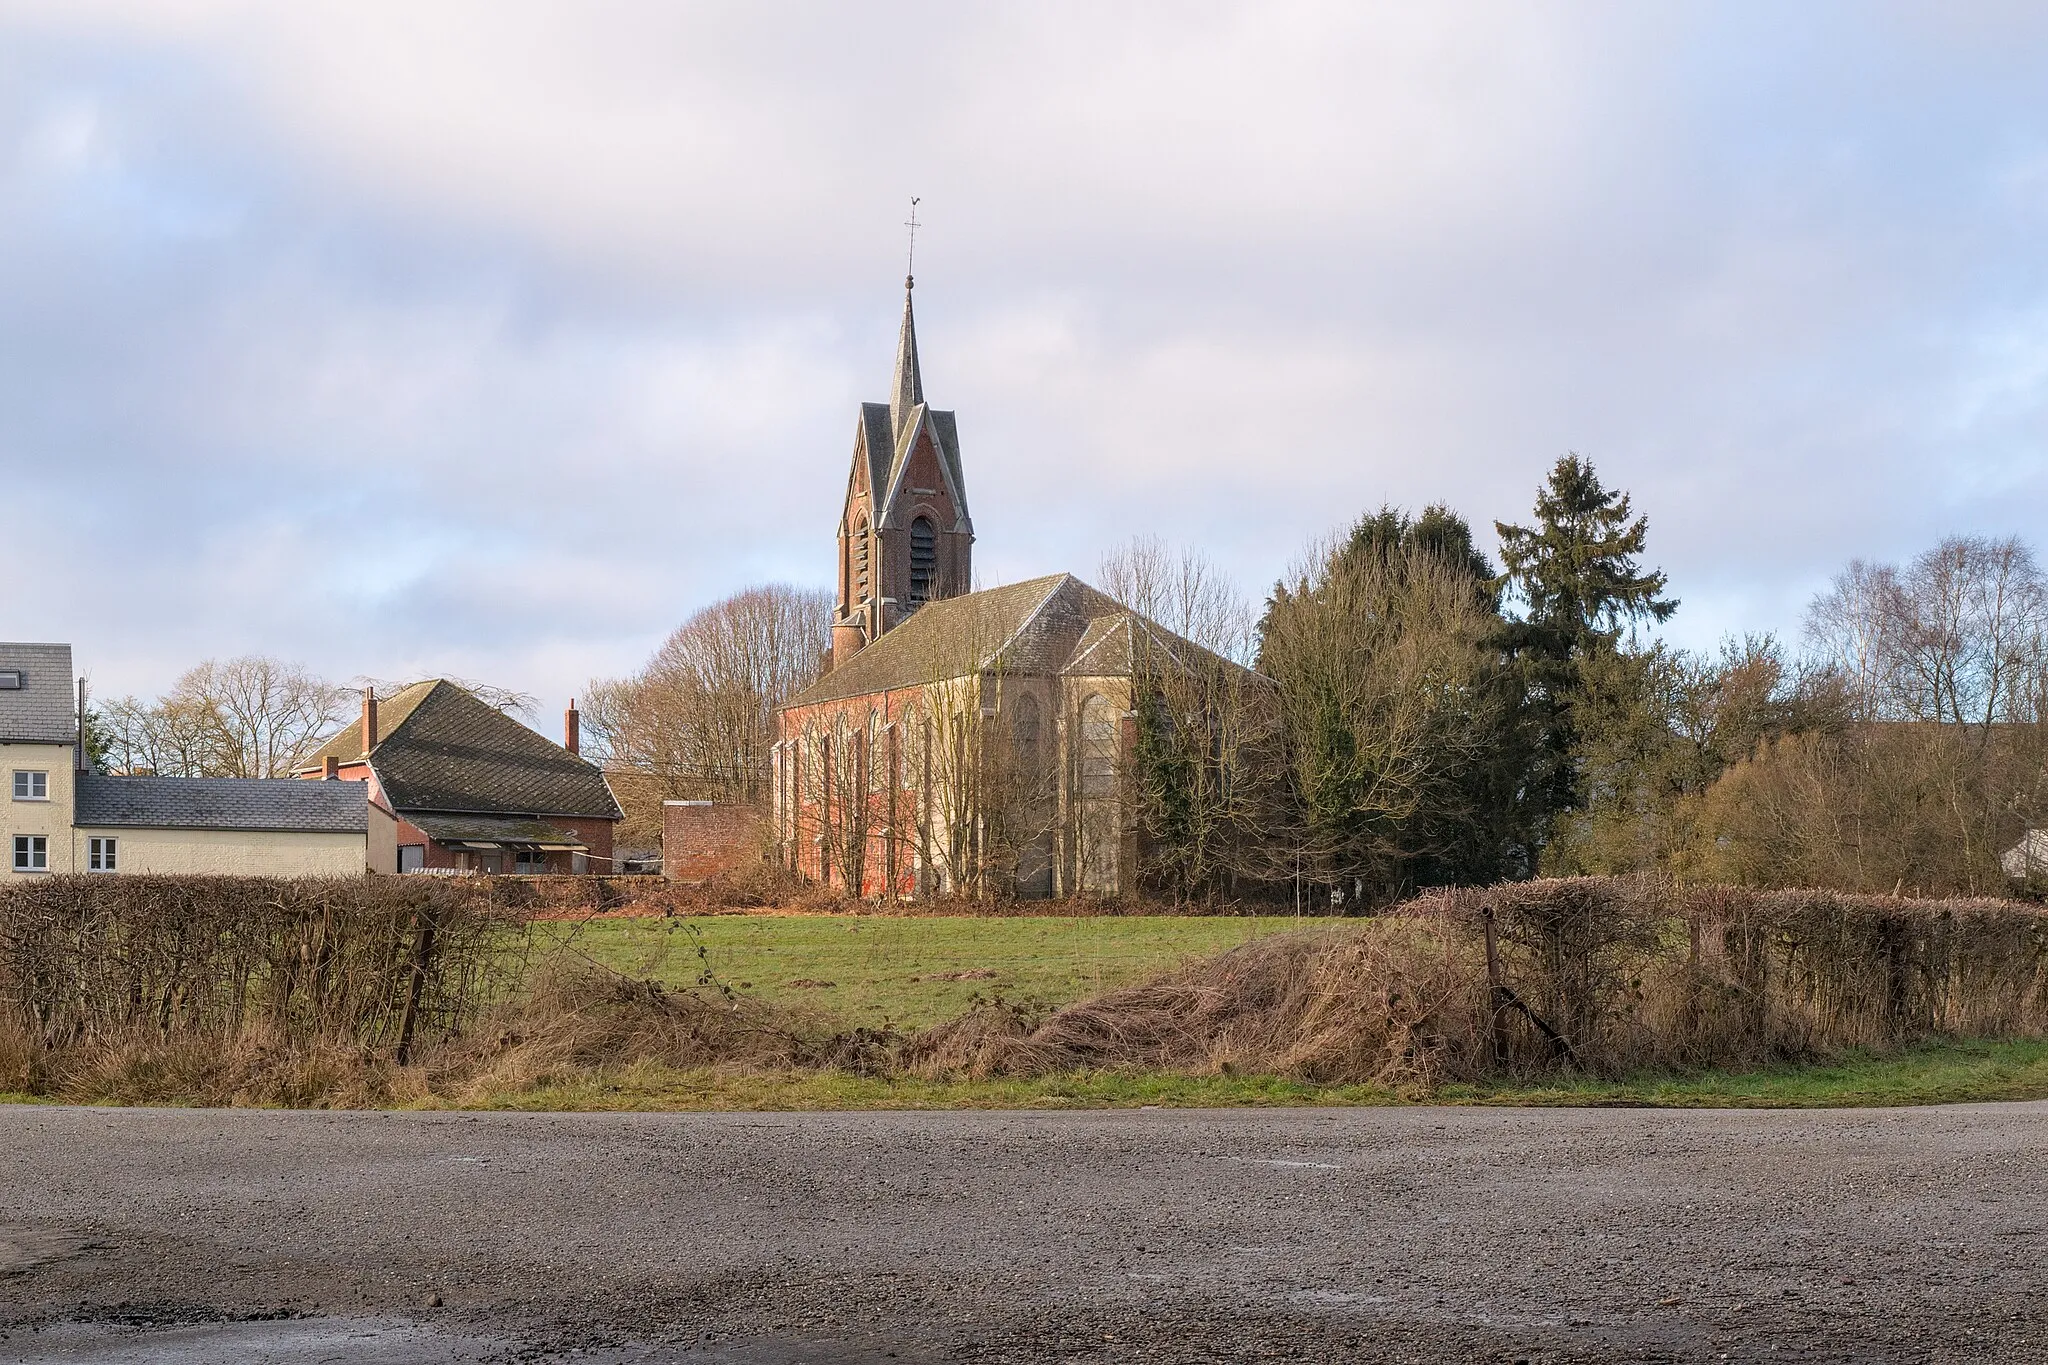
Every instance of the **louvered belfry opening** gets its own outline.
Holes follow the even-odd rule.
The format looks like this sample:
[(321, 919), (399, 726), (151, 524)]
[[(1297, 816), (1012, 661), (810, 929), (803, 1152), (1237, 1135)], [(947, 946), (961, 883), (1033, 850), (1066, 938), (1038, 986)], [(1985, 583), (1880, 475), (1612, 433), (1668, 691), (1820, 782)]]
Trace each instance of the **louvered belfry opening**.
[(919, 517), (912, 521), (910, 529), (910, 604), (914, 608), (932, 599), (935, 582), (937, 563), (937, 535), (935, 525), (927, 518)]

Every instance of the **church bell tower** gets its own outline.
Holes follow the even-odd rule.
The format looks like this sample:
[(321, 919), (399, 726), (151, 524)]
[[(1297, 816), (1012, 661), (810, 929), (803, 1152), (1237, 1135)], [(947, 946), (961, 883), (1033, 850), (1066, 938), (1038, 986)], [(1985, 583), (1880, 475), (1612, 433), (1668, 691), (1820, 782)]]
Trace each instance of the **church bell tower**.
[(832, 629), (832, 664), (836, 669), (926, 603), (966, 592), (971, 584), (972, 523), (968, 513), (954, 412), (932, 409), (924, 399), (912, 301), (914, 277), (906, 276), (904, 310), (889, 402), (862, 403), (838, 539), (837, 608)]

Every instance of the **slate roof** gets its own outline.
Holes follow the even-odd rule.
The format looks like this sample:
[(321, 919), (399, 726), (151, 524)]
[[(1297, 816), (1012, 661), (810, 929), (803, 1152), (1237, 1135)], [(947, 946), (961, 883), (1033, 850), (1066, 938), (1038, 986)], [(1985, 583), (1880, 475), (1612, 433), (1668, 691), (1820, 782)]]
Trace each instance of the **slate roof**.
[[(379, 702), (379, 742), (368, 758), (390, 806), (411, 818), (417, 811), (619, 819), (623, 816), (599, 769), (449, 681), (430, 680), (416, 683)], [(323, 743), (300, 772), (318, 771), (330, 755), (345, 764), (363, 761), (360, 724), (352, 724)]]
[(1131, 673), (1133, 634), (1184, 662), (1216, 656), (1143, 617), (1071, 575), (1057, 574), (929, 603), (785, 704), (794, 707), (928, 684), (996, 668), (1011, 674), (1121, 676)]
[(369, 787), (366, 783), (269, 779), (107, 776), (84, 772), (77, 776), (74, 824), (81, 827), (190, 829), (361, 834), (367, 832)]
[(77, 742), (76, 702), (71, 645), (48, 643), (0, 643), (0, 671), (20, 671), (23, 685), (20, 689), (0, 689), (0, 741), (70, 744)]
[(416, 812), (408, 818), (430, 838), (444, 845), (469, 843), (585, 850), (589, 845), (576, 834), (550, 825), (543, 821), (518, 816), (448, 815)]
[(862, 403), (857, 440), (868, 461), (868, 481), (877, 524), (887, 523), (893, 512), (889, 500), (920, 430), (929, 430), (956, 497), (959, 523), (954, 529), (971, 532), (955, 412), (932, 409), (924, 400), (911, 299), (907, 291), (890, 403)]

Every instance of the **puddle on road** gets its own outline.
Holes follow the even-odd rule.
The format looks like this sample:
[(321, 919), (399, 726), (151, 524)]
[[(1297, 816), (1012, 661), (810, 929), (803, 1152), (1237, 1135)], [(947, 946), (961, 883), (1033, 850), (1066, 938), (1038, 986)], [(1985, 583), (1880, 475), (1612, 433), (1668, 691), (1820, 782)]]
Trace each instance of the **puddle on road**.
[(840, 1365), (916, 1365), (939, 1358), (918, 1349), (837, 1342), (762, 1342), (584, 1348), (573, 1352), (546, 1350), (511, 1341), (443, 1331), (408, 1321), (341, 1318), (308, 1318), (153, 1326), (99, 1323), (66, 1323), (0, 1330), (0, 1365), (330, 1365), (534, 1365), (573, 1360), (579, 1365)]

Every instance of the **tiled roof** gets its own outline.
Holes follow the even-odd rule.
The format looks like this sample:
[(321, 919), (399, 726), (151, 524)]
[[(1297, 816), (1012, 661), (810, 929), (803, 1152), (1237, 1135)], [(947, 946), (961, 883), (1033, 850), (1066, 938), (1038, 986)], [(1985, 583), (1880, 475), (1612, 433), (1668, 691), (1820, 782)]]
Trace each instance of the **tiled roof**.
[[(387, 738), (405, 722), (438, 683), (436, 679), (411, 684), (378, 701), (378, 725), (380, 738)], [(331, 736), (296, 771), (306, 773), (322, 771), (327, 758), (331, 757), (344, 764), (359, 762), (364, 756), (360, 718)]]
[(77, 779), (74, 823), (81, 827), (148, 828), (345, 833), (364, 833), (368, 827), (368, 785), (360, 782), (271, 779), (106, 776), (82, 772)]
[(36, 643), (0, 643), (0, 671), (21, 673), (21, 688), (0, 688), (0, 741), (69, 744), (77, 741), (76, 703), (71, 648), (68, 644)]
[[(403, 814), (426, 811), (619, 819), (623, 815), (598, 769), (448, 680), (432, 680), (407, 687), (379, 706), (380, 741), (368, 758), (389, 804)], [(347, 764), (363, 759), (359, 724), (336, 734), (312, 756), (308, 766), (316, 770), (330, 755)]]
[(920, 686), (944, 679), (968, 675), (990, 666), (1031, 617), (1070, 576), (1055, 575), (928, 603), (797, 696), (788, 704), (801, 705), (905, 687)]
[(953, 410), (929, 410), (929, 418), (941, 454), (951, 475), (959, 500), (959, 510), (962, 520), (971, 524), (971, 518), (968, 511), (964, 476), (958, 440), (956, 414)]
[(1059, 574), (929, 603), (787, 703), (796, 706), (924, 685), (987, 670), (1038, 676), (1061, 674), (1124, 676), (1132, 671), (1132, 635), (1184, 666), (1214, 655), (1141, 616), (1069, 574)]
[(589, 846), (579, 836), (541, 821), (517, 816), (449, 815), (415, 812), (407, 818), (431, 839), (442, 844), (476, 843), (583, 850)]
[(869, 486), (879, 517), (881, 500), (886, 496), (895, 447), (891, 426), (891, 412), (888, 404), (862, 403), (860, 429), (861, 445), (869, 463)]

